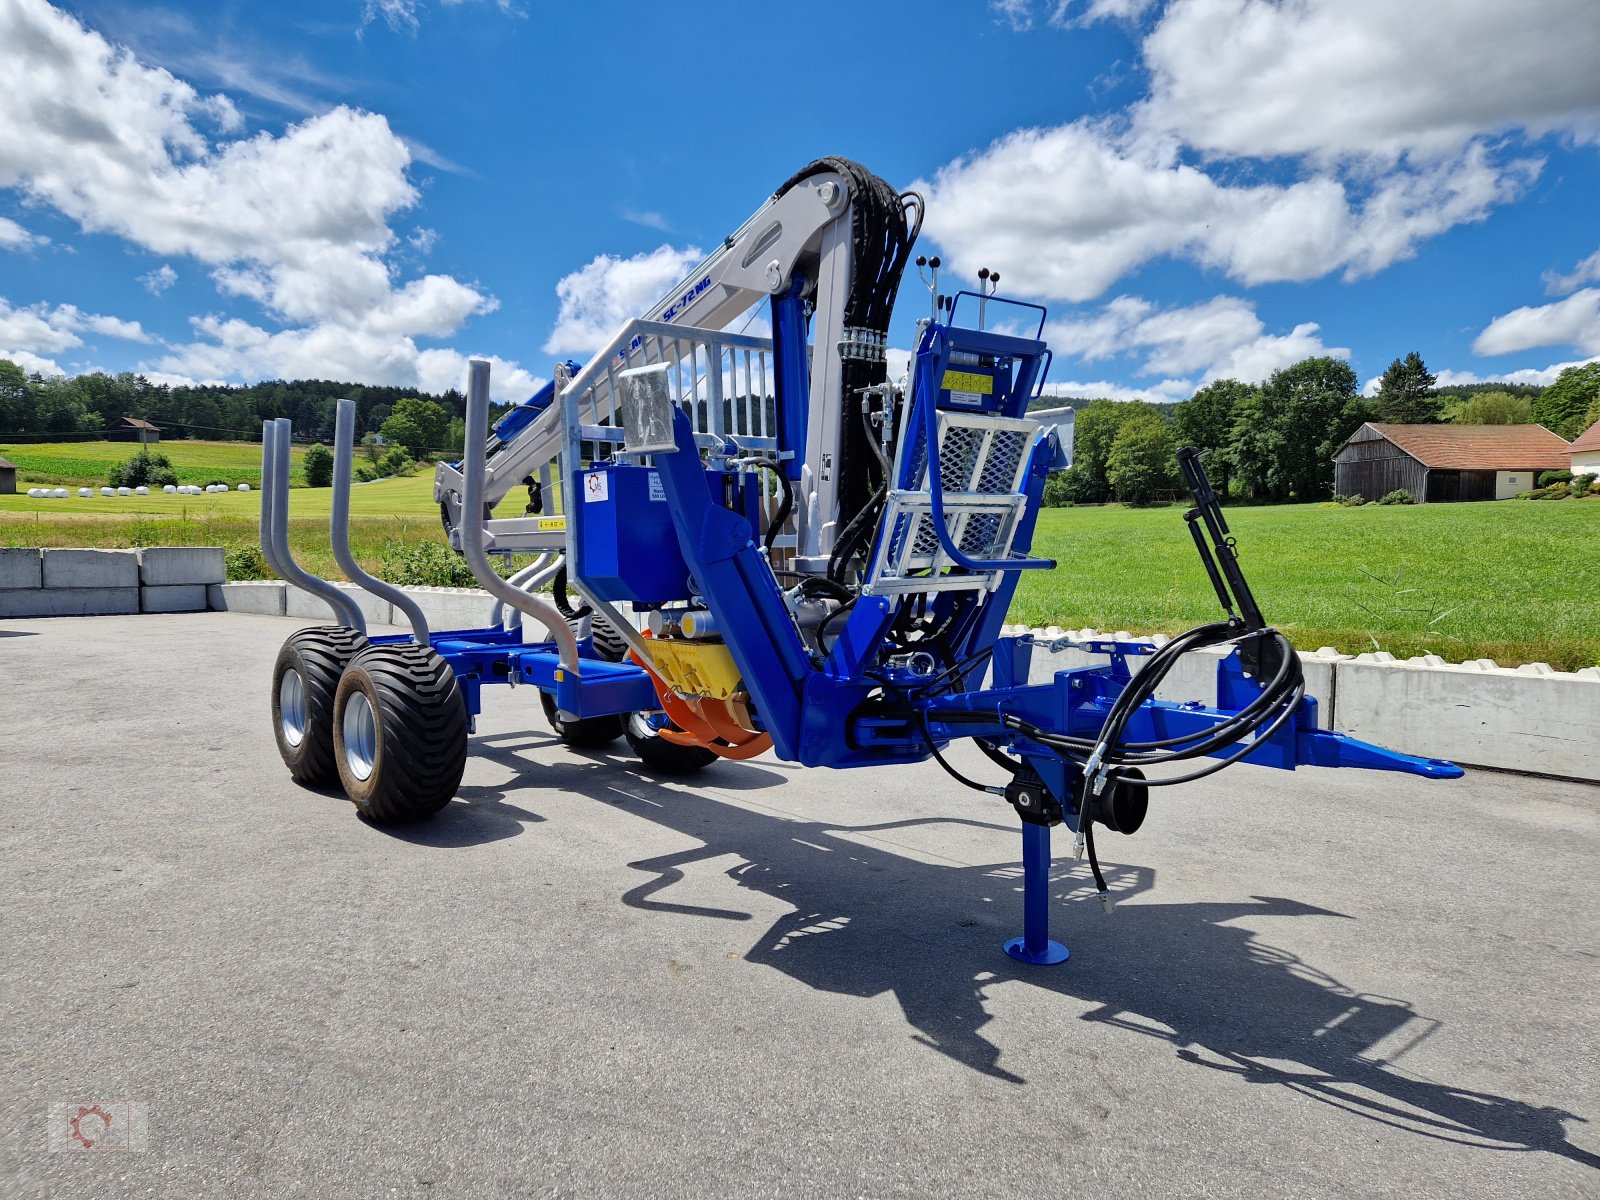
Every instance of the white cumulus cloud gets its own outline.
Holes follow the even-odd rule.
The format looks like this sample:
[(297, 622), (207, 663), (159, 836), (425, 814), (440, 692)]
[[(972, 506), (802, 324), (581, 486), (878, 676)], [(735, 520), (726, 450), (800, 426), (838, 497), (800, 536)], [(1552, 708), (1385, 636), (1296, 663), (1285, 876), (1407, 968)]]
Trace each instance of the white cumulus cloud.
[(1323, 172), (1289, 184), (1227, 185), (1182, 159), (1173, 143), (1141, 142), (1105, 123), (1082, 121), (1054, 128), (1017, 130), (980, 153), (956, 160), (920, 186), (929, 193), (928, 233), (951, 255), (952, 265), (969, 279), (981, 265), (996, 269), (1023, 293), (1076, 301), (1095, 298), (1128, 272), (1158, 257), (1184, 257), (1248, 284), (1313, 279), (1341, 269), (1349, 278), (1370, 274), (1414, 253), (1418, 243), (1459, 223), (1483, 219), (1494, 205), (1513, 197), (1537, 168), (1527, 161), (1499, 167), (1476, 145), (1454, 159), (1358, 186)]
[[(421, 200), (407, 173), (414, 154), (382, 116), (341, 106), (275, 132), (244, 133), (240, 114), (225, 96), (205, 96), (166, 70), (149, 66), (42, 0), (0, 0), (0, 41), (28, 86), (0, 90), (0, 184), (71, 218), (87, 231), (117, 235), (145, 251), (201, 262), (224, 294), (253, 301), (284, 329), (208, 320), (195, 324), (202, 341), (174, 348), (160, 369), (197, 378), (332, 377), (421, 385), (418, 338), (449, 339), (474, 315), (492, 311), (497, 302), (471, 284), (439, 273), (401, 279), (393, 257), (402, 251), (427, 253), (431, 239), (400, 240), (391, 223)], [(152, 294), (171, 286), (177, 271), (167, 263), (141, 278)], [(312, 356), (323, 349), (331, 356), (320, 364)], [(397, 379), (402, 364), (413, 373)]]
[[(1445, 387), (1491, 382), (1503, 382), (1546, 386), (1553, 382), (1563, 371), (1572, 367), (1582, 366), (1600, 359), (1589, 358), (1555, 363), (1543, 368), (1525, 368), (1507, 372), (1480, 374), (1474, 372), (1445, 369), (1438, 371), (1436, 375), (1438, 386)], [(1369, 385), (1371, 391), (1376, 392), (1376, 377)]]
[(0, 216), (0, 249), (9, 250), (26, 250), (49, 243), (49, 238), (32, 232), (15, 221)]
[[(1480, 221), (1524, 192), (1543, 164), (1531, 140), (1555, 131), (1578, 141), (1600, 139), (1600, 11), (1593, 0), (1410, 0), (1170, 0), (1153, 20), (1139, 47), (1149, 84), (1145, 96), (1120, 115), (1015, 131), (946, 165), (931, 181), (928, 232), (969, 280), (980, 265), (998, 269), (1023, 292), (1078, 301), (1094, 298), (1148, 261), (1183, 258), (1246, 284), (1370, 275), (1414, 254), (1421, 243), (1464, 223)], [(1021, 32), (1043, 19), (1055, 26), (1105, 19), (1135, 21), (1153, 7), (1142, 0), (1034, 3), (1006, 0), (990, 5), (998, 20)]]
[(178, 278), (177, 272), (168, 264), (162, 264), (160, 267), (140, 276), (139, 280), (152, 295), (159, 295), (175, 284)]
[[(1138, 374), (1163, 376), (1160, 386), (1136, 389), (1140, 393), (1187, 393), (1202, 384), (1222, 377), (1254, 383), (1306, 357), (1324, 355), (1348, 357), (1349, 349), (1324, 345), (1317, 323), (1300, 323), (1286, 333), (1269, 333), (1251, 303), (1237, 297), (1220, 296), (1196, 305), (1162, 309), (1139, 297), (1121, 295), (1095, 311), (1058, 320), (1047, 327), (1046, 336), (1059, 357), (1088, 363), (1115, 358), (1133, 358)], [(1077, 388), (1104, 384), (1073, 384)]]
[(1550, 271), (1545, 272), (1542, 277), (1548, 293), (1554, 295), (1561, 295), (1572, 291), (1587, 283), (1600, 281), (1600, 249), (1577, 264), (1571, 273), (1566, 274)]
[(1453, 154), (1477, 136), (1519, 129), (1540, 133), (1557, 128), (1592, 137), (1600, 127), (1600, 17), (1593, 0), (1417, 0), (1293, 0), (1173, 0), (1142, 46), (1152, 91), (1139, 120), (1210, 154), (1230, 156)]
[(1496, 317), (1474, 340), (1473, 352), (1480, 355), (1499, 355), (1548, 346), (1571, 346), (1586, 354), (1600, 354), (1600, 288), (1584, 288), (1559, 301), (1544, 305), (1521, 307)]
[[(152, 365), (152, 370), (170, 381), (201, 381), (240, 378), (334, 378), (397, 386), (414, 386), (429, 392), (466, 388), (468, 355), (453, 349), (419, 348), (411, 338), (331, 324), (273, 332), (242, 320), (208, 316), (191, 319), (197, 339), (174, 347)], [(491, 396), (499, 402), (521, 402), (545, 383), (513, 363), (489, 354), (481, 354), (491, 362)]]
[(705, 256), (695, 247), (676, 248), (665, 244), (652, 251), (625, 258), (602, 254), (558, 282), (556, 289), (560, 305), (556, 323), (543, 348), (547, 353), (587, 355), (603, 347), (625, 321), (645, 314)]

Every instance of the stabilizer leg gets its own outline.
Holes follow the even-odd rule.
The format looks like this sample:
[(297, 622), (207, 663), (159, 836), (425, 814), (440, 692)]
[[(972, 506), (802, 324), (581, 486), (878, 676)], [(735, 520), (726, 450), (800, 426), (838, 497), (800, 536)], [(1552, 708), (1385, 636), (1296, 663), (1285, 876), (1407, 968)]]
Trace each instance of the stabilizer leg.
[(1069, 959), (1069, 951), (1065, 946), (1049, 938), (1050, 866), (1050, 829), (1048, 825), (1024, 822), (1022, 826), (1024, 874), (1024, 936), (1005, 942), (1004, 949), (1011, 958), (1033, 965), (1054, 965)]

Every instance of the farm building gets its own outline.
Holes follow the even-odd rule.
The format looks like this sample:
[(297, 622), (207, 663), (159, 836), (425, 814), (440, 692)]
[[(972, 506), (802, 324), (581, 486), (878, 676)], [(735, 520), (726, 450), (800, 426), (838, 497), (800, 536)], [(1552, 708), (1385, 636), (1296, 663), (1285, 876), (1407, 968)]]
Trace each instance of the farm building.
[(120, 422), (106, 433), (106, 441), (122, 442), (158, 443), (160, 439), (160, 429), (151, 422), (125, 415)]
[(1570, 446), (1570, 468), (1575, 475), (1584, 474), (1593, 474), (1600, 475), (1600, 422), (1596, 422)]
[(0, 495), (16, 493), (16, 479), (17, 469), (15, 465), (4, 458), (0, 458)]
[(1364, 423), (1334, 455), (1336, 493), (1376, 499), (1403, 488), (1419, 502), (1502, 500), (1535, 488), (1540, 472), (1569, 468), (1569, 443), (1540, 425), (1399, 425), (1370, 423)]

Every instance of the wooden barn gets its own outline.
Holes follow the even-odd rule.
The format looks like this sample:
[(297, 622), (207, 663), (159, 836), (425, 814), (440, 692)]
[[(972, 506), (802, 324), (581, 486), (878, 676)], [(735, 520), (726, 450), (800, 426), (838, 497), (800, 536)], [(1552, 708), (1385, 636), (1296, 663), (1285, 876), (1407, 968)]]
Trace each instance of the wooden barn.
[(0, 495), (9, 494), (15, 494), (17, 469), (15, 464), (4, 458), (0, 458)]
[(120, 422), (106, 433), (106, 440), (118, 442), (135, 442), (149, 444), (160, 443), (160, 428), (145, 420), (125, 415)]
[(1539, 425), (1400, 425), (1370, 423), (1363, 424), (1335, 454), (1335, 492), (1345, 496), (1360, 495), (1372, 501), (1399, 489), (1408, 490), (1417, 502), (1475, 501), (1505, 499), (1537, 487), (1537, 476), (1544, 471), (1569, 468), (1570, 446), (1565, 440)]

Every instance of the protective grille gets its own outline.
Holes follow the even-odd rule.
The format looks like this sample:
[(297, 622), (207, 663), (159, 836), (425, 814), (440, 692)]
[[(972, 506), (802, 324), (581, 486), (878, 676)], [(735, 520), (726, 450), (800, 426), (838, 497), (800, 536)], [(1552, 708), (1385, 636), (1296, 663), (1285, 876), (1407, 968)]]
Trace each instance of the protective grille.
[(946, 492), (963, 492), (968, 490), (979, 455), (983, 449), (985, 429), (967, 426), (948, 426), (945, 431), (939, 448), (940, 482)]
[(1018, 470), (1030, 436), (1018, 430), (997, 430), (992, 434), (988, 456), (985, 461), (975, 490), (985, 494), (1001, 494), (1013, 491)]

